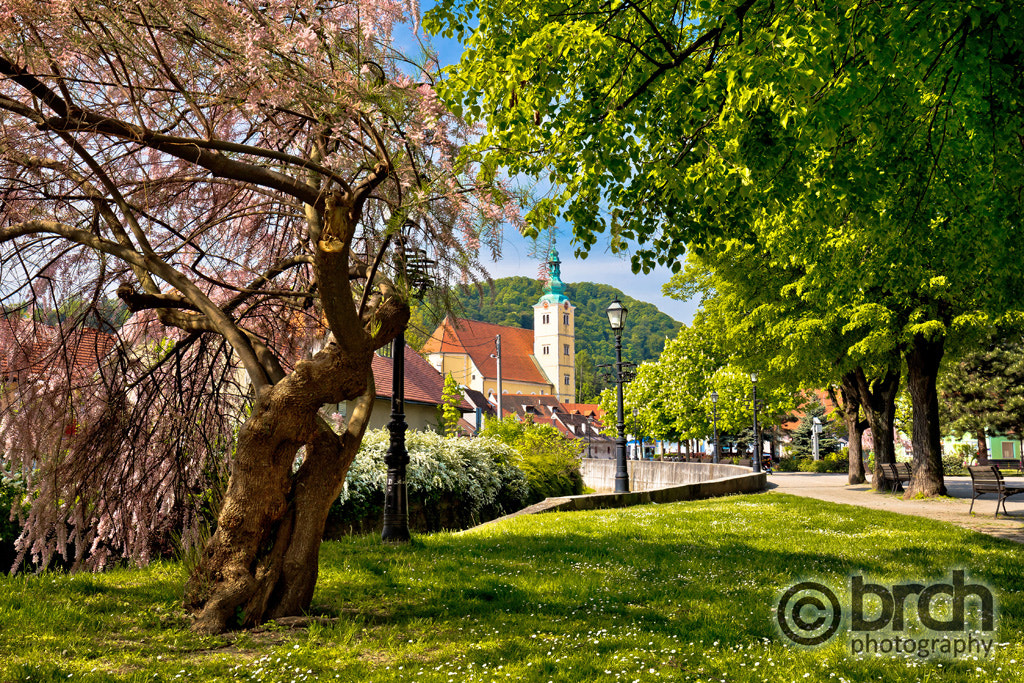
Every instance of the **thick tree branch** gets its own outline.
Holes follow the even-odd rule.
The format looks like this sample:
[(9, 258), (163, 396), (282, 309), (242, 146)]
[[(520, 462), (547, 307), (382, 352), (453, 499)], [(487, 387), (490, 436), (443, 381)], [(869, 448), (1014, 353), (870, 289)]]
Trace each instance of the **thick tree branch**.
[[(321, 301), (328, 324), (341, 346), (345, 348), (350, 344), (360, 345), (367, 342), (367, 338), (353, 339), (352, 331), (364, 329), (355, 305), (348, 273), (350, 268), (351, 244), (366, 199), (380, 183), (388, 177), (391, 168), (380, 162), (369, 175), (355, 186), (352, 193), (343, 195), (333, 194), (327, 197), (324, 226), (314, 254), (314, 268), (321, 295)], [(367, 282), (366, 287), (372, 287), (373, 282)]]
[(117, 288), (117, 295), (127, 306), (131, 312), (137, 312), (142, 310), (168, 308), (181, 309), (193, 311), (198, 311), (197, 307), (179, 294), (168, 293), (154, 294), (137, 293), (131, 285), (123, 284)]
[[(32, 109), (6, 97), (0, 98), (0, 106), (26, 117), (52, 131), (70, 133), (88, 131), (138, 143), (202, 167), (216, 176), (260, 185), (283, 193), (311, 205), (319, 206), (323, 203), (318, 188), (272, 170), (226, 157), (216, 151), (226, 151), (252, 153), (258, 151), (272, 155), (279, 153), (226, 142), (216, 142), (165, 135), (140, 126), (74, 106), (70, 106), (37, 78), (5, 58), (0, 57), (0, 75), (6, 75), (42, 101), (56, 113), (56, 117), (42, 117)], [(334, 174), (324, 169), (332, 179)], [(223, 146), (224, 150), (218, 150), (217, 145)]]

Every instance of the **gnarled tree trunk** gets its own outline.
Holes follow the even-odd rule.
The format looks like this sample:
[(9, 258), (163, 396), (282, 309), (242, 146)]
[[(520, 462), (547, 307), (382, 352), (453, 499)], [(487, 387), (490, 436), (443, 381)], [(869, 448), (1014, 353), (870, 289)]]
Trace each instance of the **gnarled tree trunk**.
[(874, 457), (873, 486), (877, 489), (881, 480), (881, 465), (895, 462), (894, 424), (895, 416), (895, 399), (899, 388), (900, 374), (898, 369), (888, 368), (882, 376), (869, 381), (863, 369), (859, 368), (854, 372), (860, 398), (870, 427), (875, 448)]
[[(340, 491), (348, 469), (358, 449), (373, 399), (372, 377), (368, 377), (372, 351), (369, 345), (359, 353), (345, 352), (333, 342), (310, 360), (300, 362), (289, 376), (260, 392), (253, 412), (240, 430), (235, 460), (216, 529), (188, 583), (185, 598), (186, 607), (196, 615), (195, 630), (216, 633), (235, 626), (253, 625), (269, 618), (301, 614), (309, 608), (317, 576), (317, 557), (328, 509)], [(345, 432), (339, 437), (317, 414), (321, 405), (359, 398)], [(299, 449), (305, 445), (305, 455), (297, 471), (292, 471)]]
[[(848, 448), (849, 466), (848, 482), (850, 485), (861, 484), (866, 481), (863, 458), (862, 439), (864, 430), (868, 427), (868, 423), (860, 419), (860, 410), (861, 402), (856, 375), (853, 371), (843, 376), (840, 388), (842, 416), (847, 430), (849, 442)], [(835, 396), (834, 391), (830, 388), (833, 401), (836, 405), (840, 405)]]
[(906, 356), (908, 371), (908, 387), (913, 407), (913, 475), (904, 497), (945, 495), (946, 491), (941, 453), (941, 439), (937, 390), (936, 386), (939, 367), (944, 351), (944, 338), (928, 339), (919, 334), (914, 336)]
[[(193, 629), (214, 634), (236, 626), (252, 626), (270, 618), (299, 615), (308, 610), (316, 583), (318, 552), (330, 506), (337, 497), (366, 428), (374, 395), (371, 367), (373, 351), (395, 337), (409, 322), (409, 306), (382, 291), (356, 298), (349, 284), (350, 245), (363, 200), (350, 196), (328, 198), (323, 231), (313, 257), (324, 315), (332, 331), (331, 341), (310, 359), (298, 362), (288, 375), (266, 350), (267, 382), (258, 386), (254, 410), (240, 430), (232, 470), (215, 531), (186, 586), (185, 606), (195, 617)], [(323, 405), (358, 399), (344, 431), (338, 436), (317, 413)], [(304, 458), (295, 471), (297, 453), (304, 446)], [(387, 175), (380, 167), (376, 182)]]

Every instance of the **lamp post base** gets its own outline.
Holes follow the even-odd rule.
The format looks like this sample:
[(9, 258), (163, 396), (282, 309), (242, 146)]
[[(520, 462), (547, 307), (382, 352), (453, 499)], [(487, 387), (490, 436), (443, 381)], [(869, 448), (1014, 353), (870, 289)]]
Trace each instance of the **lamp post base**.
[(382, 541), (393, 543), (408, 543), (411, 539), (408, 522), (408, 512), (407, 489), (404, 472), (393, 471), (388, 473), (385, 502), (385, 511), (383, 517)]

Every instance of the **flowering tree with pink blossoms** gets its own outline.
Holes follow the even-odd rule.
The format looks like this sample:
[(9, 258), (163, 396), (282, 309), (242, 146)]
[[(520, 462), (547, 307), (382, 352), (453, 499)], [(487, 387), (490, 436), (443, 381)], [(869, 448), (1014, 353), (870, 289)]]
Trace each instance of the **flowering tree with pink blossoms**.
[[(199, 631), (214, 632), (306, 611), (312, 601), (323, 524), (361, 441), (373, 399), (371, 357), (407, 324), (409, 283), (395, 250), (398, 243), (424, 248), (440, 263), (437, 281), (479, 273), (477, 250), (496, 243), (500, 224), (516, 220), (517, 208), (490, 173), (452, 165), (461, 144), (472, 133), (434, 99), (430, 69), (396, 51), (391, 31), (401, 22), (416, 21), (416, 8), (389, 0), (268, 0), (256, 5), (235, 0), (107, 2), (0, 0), (0, 258), (5, 304), (58, 305), (72, 296), (88, 302), (57, 331), (58, 341), (88, 318), (88, 309), (116, 293), (133, 314), (102, 353), (60, 364), (61, 343), (35, 344), (36, 363), (24, 369), (2, 404), (3, 457), (25, 477), (35, 498), (19, 545), (24, 559), (45, 565), (55, 553), (74, 566), (101, 565), (110, 554), (144, 561), (169, 528), (194, 539), (211, 480), (227, 478), (216, 525), (186, 586), (185, 602)], [(14, 337), (30, 344), (34, 325), (7, 314)], [(349, 400), (354, 406), (339, 427), (327, 419), (333, 406)]]

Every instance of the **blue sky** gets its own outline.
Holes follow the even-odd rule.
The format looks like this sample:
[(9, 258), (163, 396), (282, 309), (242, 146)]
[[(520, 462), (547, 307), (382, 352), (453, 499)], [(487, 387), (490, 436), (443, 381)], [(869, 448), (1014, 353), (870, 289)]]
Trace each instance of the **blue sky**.
[[(560, 259), (562, 280), (568, 283), (586, 281), (601, 283), (616, 287), (633, 298), (651, 303), (676, 320), (689, 324), (696, 308), (696, 303), (674, 300), (662, 295), (660, 286), (669, 280), (671, 273), (667, 268), (660, 268), (647, 275), (631, 273), (629, 261), (609, 253), (602, 253), (600, 241), (584, 261), (574, 258), (568, 229), (564, 228), (559, 234), (558, 249)], [(530, 242), (508, 229), (502, 259), (486, 266), (494, 278), (516, 275), (535, 277), (538, 269), (538, 262), (529, 256)]]
[[(578, 260), (573, 255), (570, 227), (562, 225), (559, 231), (557, 246), (562, 264), (561, 273), (564, 282), (590, 281), (615, 286), (633, 298), (651, 303), (678, 321), (689, 324), (696, 309), (696, 303), (675, 300), (662, 295), (661, 288), (672, 275), (667, 268), (659, 268), (646, 275), (632, 273), (628, 257), (611, 254), (606, 243), (598, 242), (585, 260)], [(502, 260), (484, 263), (494, 278), (516, 275), (534, 277), (538, 270), (538, 262), (530, 257), (530, 241), (511, 229), (506, 229)], [(442, 66), (457, 62), (462, 52), (462, 45), (454, 40), (437, 37), (430, 40), (437, 52)], [(431, 0), (425, 0), (422, 5), (424, 13), (434, 4)]]

